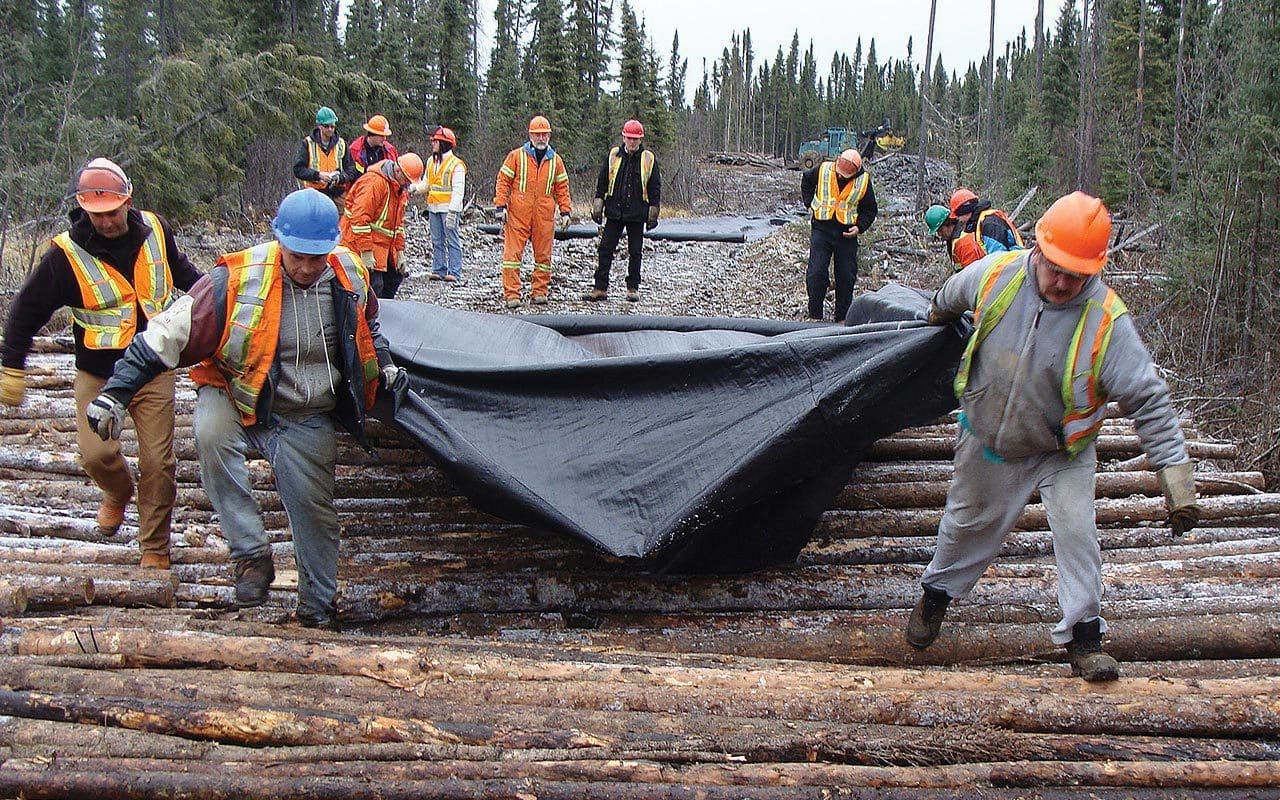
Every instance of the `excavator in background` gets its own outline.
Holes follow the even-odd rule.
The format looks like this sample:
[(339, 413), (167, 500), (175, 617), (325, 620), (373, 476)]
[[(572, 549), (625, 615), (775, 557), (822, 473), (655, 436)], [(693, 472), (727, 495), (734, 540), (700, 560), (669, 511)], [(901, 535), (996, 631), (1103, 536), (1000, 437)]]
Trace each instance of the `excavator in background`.
[(801, 169), (808, 170), (826, 160), (833, 160), (845, 149), (858, 149), (865, 160), (870, 159), (874, 154), (877, 147), (885, 151), (899, 151), (905, 143), (904, 137), (893, 134), (890, 118), (885, 118), (880, 125), (872, 129), (866, 130), (838, 127), (829, 127), (821, 136), (801, 144), (798, 149), (798, 164)]

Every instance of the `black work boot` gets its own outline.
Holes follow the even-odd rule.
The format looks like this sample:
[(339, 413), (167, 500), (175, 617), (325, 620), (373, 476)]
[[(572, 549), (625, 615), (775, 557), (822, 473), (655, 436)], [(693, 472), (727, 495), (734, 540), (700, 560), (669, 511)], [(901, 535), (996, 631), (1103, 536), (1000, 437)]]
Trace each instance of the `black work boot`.
[(920, 650), (928, 648), (938, 637), (943, 619), (951, 599), (945, 591), (937, 590), (922, 584), (922, 596), (913, 609), (906, 630), (907, 642), (914, 648)]
[(238, 605), (244, 607), (257, 606), (262, 604), (267, 600), (269, 586), (276, 579), (272, 558), (270, 554), (254, 558), (234, 561), (235, 579), (235, 597)]
[(305, 628), (325, 629), (333, 631), (340, 631), (341, 627), (338, 620), (336, 608), (331, 607), (322, 612), (306, 609), (300, 606), (296, 611), (296, 618), (299, 625)]
[(1117, 661), (1102, 650), (1101, 620), (1097, 617), (1091, 621), (1076, 623), (1072, 629), (1073, 639), (1065, 645), (1069, 657), (1073, 675), (1078, 676), (1089, 682), (1100, 682), (1116, 680), (1119, 676), (1119, 667)]

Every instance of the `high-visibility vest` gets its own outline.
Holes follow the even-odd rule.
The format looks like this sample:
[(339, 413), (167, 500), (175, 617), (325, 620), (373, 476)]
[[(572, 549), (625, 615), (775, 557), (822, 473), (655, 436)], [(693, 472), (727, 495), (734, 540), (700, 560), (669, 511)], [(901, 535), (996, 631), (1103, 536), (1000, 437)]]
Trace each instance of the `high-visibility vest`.
[(989, 216), (995, 216), (1004, 222), (1013, 233), (1016, 248), (1024, 248), (1025, 244), (1016, 227), (1003, 212), (997, 209), (986, 209), (978, 215), (973, 231), (964, 232), (950, 243), (952, 258), (958, 270), (988, 255), (985, 241), (982, 232), (983, 221)]
[(432, 157), (427, 160), (428, 191), (426, 200), (427, 204), (438, 204), (451, 202), (452, 190), (453, 175), (457, 167), (461, 166), (465, 171), (467, 165), (450, 150), (437, 165), (436, 159)]
[(84, 330), (83, 346), (90, 349), (123, 349), (129, 345), (137, 329), (136, 308), (140, 305), (146, 318), (150, 319), (173, 303), (172, 280), (162, 228), (157, 216), (150, 211), (140, 211), (151, 231), (138, 252), (134, 265), (133, 284), (124, 278), (117, 269), (90, 254), (71, 239), (69, 232), (64, 232), (53, 238), (52, 243), (63, 250), (78, 282), (82, 298), (82, 306), (70, 309), (75, 322)]
[[(648, 185), (655, 162), (655, 156), (649, 149), (641, 150), (641, 180), (642, 196), (645, 203), (649, 203)], [(610, 152), (610, 160), (608, 178), (608, 187), (604, 196), (605, 200), (613, 194), (616, 179), (622, 160), (619, 147), (615, 146)]]
[[(512, 152), (519, 153), (514, 170), (506, 161), (500, 169), (500, 174), (514, 180), (514, 189), (522, 194), (530, 191), (528, 184), (529, 166), (534, 158), (527, 147), (522, 147)], [(547, 171), (547, 181), (542, 193), (546, 196), (553, 196), (555, 184), (568, 181), (568, 177), (563, 160), (557, 152), (550, 154), (551, 162)]]
[[(1106, 416), (1107, 395), (1100, 385), (1101, 370), (1116, 319), (1128, 312), (1126, 305), (1108, 286), (1101, 299), (1092, 296), (1086, 300), (1071, 340), (1061, 384), (1064, 413), (1062, 421), (1063, 441), (1069, 456), (1073, 458), (1083, 451), (1096, 436)], [(967, 383), (974, 353), (1003, 317), (1026, 278), (1026, 251), (1012, 251), (995, 257), (987, 268), (980, 286), (974, 312), (974, 331), (967, 344), (957, 371), (954, 387), (957, 398), (962, 398)]]
[(868, 174), (864, 172), (847, 182), (841, 191), (833, 162), (824, 162), (819, 169), (816, 191), (810, 206), (815, 219), (825, 221), (834, 218), (843, 225), (856, 225), (858, 213), (856, 209), (868, 190), (870, 179)]
[[(240, 414), (243, 426), (256, 424), (257, 401), (271, 369), (279, 342), (282, 298), (282, 265), (279, 242), (273, 241), (223, 256), (218, 263), (228, 268), (226, 324), (216, 353), (192, 369), (190, 375), (195, 384), (219, 386), (227, 392)], [(372, 336), (364, 312), (369, 294), (368, 276), (357, 256), (344, 247), (336, 247), (327, 259), (341, 285), (358, 296), (356, 345), (361, 365), (366, 409), (372, 408), (377, 392), (379, 369)]]
[[(311, 135), (305, 139), (308, 150), (308, 166), (320, 172), (327, 172), (340, 169), (346, 150), (346, 142), (341, 136), (337, 136), (337, 144), (326, 153)], [(328, 188), (326, 183), (318, 181), (299, 181), (302, 187), (321, 189)]]

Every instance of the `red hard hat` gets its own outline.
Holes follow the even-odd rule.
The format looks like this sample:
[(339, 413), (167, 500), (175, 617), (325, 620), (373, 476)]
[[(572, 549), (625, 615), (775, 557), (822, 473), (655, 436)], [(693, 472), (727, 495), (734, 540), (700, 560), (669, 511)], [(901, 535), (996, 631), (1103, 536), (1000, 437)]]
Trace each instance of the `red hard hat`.
[(1056, 200), (1035, 225), (1037, 246), (1044, 255), (1059, 268), (1078, 275), (1089, 276), (1101, 271), (1107, 259), (1107, 252), (1112, 226), (1109, 211), (1099, 198), (1077, 191)]
[(97, 213), (107, 213), (117, 209), (130, 199), (132, 192), (132, 185), (122, 168), (109, 159), (103, 158), (95, 158), (82, 169), (77, 180), (76, 198), (79, 205), (87, 211)]
[(452, 146), (456, 147), (457, 143), (456, 137), (453, 131), (449, 128), (441, 126), (436, 131), (430, 139), (445, 142)]
[(630, 119), (623, 124), (622, 131), (622, 135), (627, 137), (642, 138), (645, 134), (643, 125), (638, 120)]
[(970, 190), (962, 187), (955, 190), (950, 199), (950, 210), (952, 215), (958, 214), (958, 209), (966, 203), (978, 199), (978, 196)]

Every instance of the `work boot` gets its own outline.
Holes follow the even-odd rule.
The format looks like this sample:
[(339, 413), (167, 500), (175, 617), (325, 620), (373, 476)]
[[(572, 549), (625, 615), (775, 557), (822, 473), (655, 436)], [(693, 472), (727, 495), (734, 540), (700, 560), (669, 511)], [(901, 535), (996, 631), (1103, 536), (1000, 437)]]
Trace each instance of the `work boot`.
[(521, 300), (518, 298), (510, 298), (505, 301), (505, 304), (508, 309), (515, 309), (521, 307)]
[(938, 637), (943, 619), (951, 599), (945, 591), (937, 590), (922, 584), (922, 595), (912, 611), (906, 630), (906, 637), (910, 646), (919, 650), (927, 649)]
[(235, 597), (238, 605), (244, 607), (258, 606), (266, 602), (269, 587), (276, 577), (272, 558), (270, 554), (254, 558), (234, 561), (235, 579)]
[(319, 613), (299, 607), (296, 612), (296, 619), (300, 627), (336, 631), (342, 630), (337, 617), (336, 610), (332, 610), (328, 613)]
[(1073, 675), (1078, 676), (1088, 682), (1101, 682), (1117, 680), (1119, 676), (1119, 667), (1117, 661), (1102, 650), (1101, 620), (1097, 618), (1090, 621), (1076, 623), (1072, 629), (1073, 639), (1065, 644), (1069, 657)]
[(607, 300), (607, 289), (594, 288), (581, 296), (583, 300), (595, 302), (603, 301)]
[(171, 565), (170, 555), (166, 553), (145, 552), (141, 554), (140, 567), (146, 569), (169, 570)]
[(96, 518), (98, 534), (105, 537), (111, 537), (120, 531), (124, 518), (125, 506), (117, 506), (103, 499), (100, 505)]
[(531, 302), (536, 305), (542, 305), (548, 303), (548, 296), (544, 294), (540, 294), (536, 295), (531, 295)]
[(628, 302), (634, 303), (640, 301), (640, 295), (638, 289), (628, 289), (626, 293), (625, 298)]

